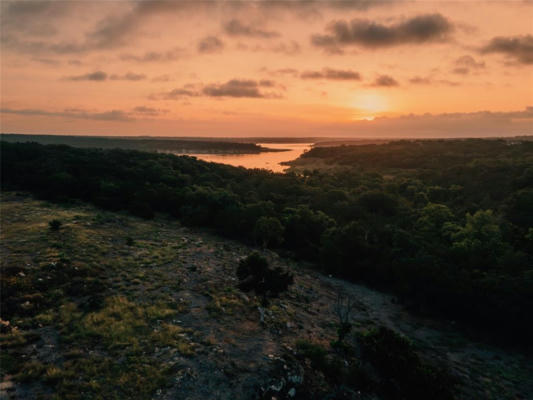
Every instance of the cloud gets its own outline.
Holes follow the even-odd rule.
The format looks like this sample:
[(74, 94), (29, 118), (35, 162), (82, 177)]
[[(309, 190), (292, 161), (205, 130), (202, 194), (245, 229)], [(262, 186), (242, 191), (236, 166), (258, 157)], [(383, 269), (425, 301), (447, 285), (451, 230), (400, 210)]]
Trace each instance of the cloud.
[[(195, 13), (213, 14), (219, 16), (221, 12), (227, 15), (236, 15), (237, 12), (248, 15), (256, 14), (263, 19), (280, 17), (279, 11), (288, 12), (295, 18), (319, 17), (322, 9), (354, 9), (361, 10), (388, 3), (396, 0), (327, 0), (293, 0), (289, 1), (269, 0), (250, 1), (246, 0), (219, 1), (215, 0), (184, 1), (172, 0), (134, 0), (115, 2), (99, 2), (98, 7), (103, 18), (87, 30), (80, 39), (54, 39), (54, 35), (62, 33), (59, 29), (80, 15), (84, 18), (94, 13), (94, 2), (81, 1), (25, 0), (6, 1), (0, 2), (0, 25), (2, 25), (2, 41), (4, 46), (13, 50), (34, 55), (41, 53), (65, 54), (82, 53), (98, 50), (109, 50), (129, 45), (144, 32), (143, 27), (154, 17), (161, 15), (173, 15), (177, 17), (188, 18)], [(277, 32), (260, 29), (237, 20), (238, 24), (229, 27), (230, 32), (242, 35), (247, 33), (257, 37), (275, 37)]]
[(419, 44), (431, 42), (440, 42), (448, 40), (450, 34), (454, 28), (451, 22), (446, 18), (440, 14), (425, 14), (411, 18), (399, 23), (388, 26), (371, 21), (362, 19), (354, 19), (349, 22), (340, 20), (331, 22), (327, 27), (328, 35), (313, 35), (311, 39), (312, 44), (319, 47), (323, 47), (327, 49), (337, 49), (342, 46), (353, 45), (357, 45), (370, 48), (376, 48), (410, 44)]
[(260, 38), (268, 39), (278, 37), (281, 35), (277, 32), (273, 31), (268, 31), (253, 27), (254, 26), (244, 24), (240, 21), (236, 19), (233, 19), (223, 25), (224, 30), (228, 35), (233, 36), (242, 36)]
[(328, 68), (324, 68), (320, 71), (308, 71), (300, 73), (300, 78), (305, 79), (314, 79), (337, 80), (359, 80), (362, 78), (358, 72), (349, 70), (339, 70)]
[(180, 99), (184, 97), (197, 97), (201, 95), (201, 94), (198, 90), (194, 88), (194, 85), (186, 85), (182, 87), (174, 89), (168, 92), (161, 94), (160, 96), (154, 95), (151, 96), (152, 99), (158, 99), (159, 97), (164, 99), (173, 100)]
[(275, 70), (270, 70), (267, 68), (262, 68), (261, 71), (273, 76), (279, 76), (288, 75), (296, 77), (299, 73), (297, 69), (291, 68), (283, 68)]
[(224, 45), (222, 41), (216, 37), (214, 36), (208, 36), (206, 37), (205, 37), (199, 41), (197, 46), (198, 52), (203, 53), (213, 53), (221, 51), (224, 47)]
[(470, 70), (468, 68), (462, 67), (457, 67), (452, 70), (452, 73), (461, 75), (465, 75), (469, 74)]
[(495, 37), (486, 45), (481, 49), (481, 53), (500, 53), (522, 64), (533, 64), (533, 35), (521, 35), (523, 36), (503, 37), (501, 36)]
[(158, 109), (150, 107), (144, 106), (137, 106), (132, 110), (134, 114), (139, 114), (145, 116), (149, 116), (154, 117), (168, 112), (168, 110)]
[(172, 80), (171, 76), (167, 74), (162, 74), (164, 75), (160, 75), (153, 78), (152, 79), (153, 82), (167, 82)]
[(392, 87), (399, 86), (399, 83), (392, 77), (388, 75), (379, 75), (375, 80), (371, 85), (371, 86), (378, 87)]
[(116, 74), (109, 75), (102, 71), (97, 71), (81, 75), (67, 77), (64, 79), (72, 81), (99, 81), (99, 82), (108, 80), (119, 80), (136, 81), (145, 80), (147, 77), (143, 74), (139, 74), (128, 72), (122, 75)]
[(455, 74), (464, 75), (469, 74), (471, 70), (480, 70), (485, 68), (485, 62), (477, 62), (473, 57), (469, 55), (465, 55), (460, 57), (454, 61), (455, 68), (453, 68), (451, 72)]
[(110, 76), (110, 80), (119, 80), (136, 81), (145, 80), (147, 75), (143, 74), (138, 74), (129, 72), (123, 75), (118, 75), (114, 74)]
[(468, 55), (464, 55), (456, 59), (454, 63), (459, 67), (475, 69), (481, 69), (485, 68), (485, 63), (481, 61), (477, 62), (472, 56)]
[[(342, 127), (342, 134), (356, 134), (361, 137), (365, 136), (374, 137), (475, 137), (525, 135), (533, 133), (533, 107), (529, 106), (522, 110), (518, 111), (504, 112), (484, 111), (461, 113), (428, 114), (416, 115), (411, 114), (395, 117), (377, 117), (372, 121), (355, 121)], [(334, 127), (330, 127), (330, 132), (335, 132)]]
[(83, 75), (71, 76), (66, 78), (67, 80), (76, 81), (103, 81), (107, 80), (108, 76), (105, 72), (101, 71), (95, 71), (95, 72), (84, 74)]
[(59, 117), (81, 119), (105, 121), (118, 121), (122, 122), (131, 121), (134, 119), (127, 112), (119, 110), (113, 110), (102, 112), (93, 112), (77, 109), (67, 109), (58, 112), (35, 109), (13, 109), (5, 108), (0, 110), (1, 113), (28, 116), (42, 116)]
[(126, 54), (122, 54), (119, 58), (123, 61), (148, 62), (169, 62), (174, 61), (182, 57), (184, 49), (177, 47), (170, 50), (161, 52), (151, 51), (146, 52), (142, 55)]
[(168, 112), (168, 110), (160, 109), (144, 106), (137, 106), (129, 111), (119, 110), (114, 110), (99, 112), (90, 111), (81, 109), (73, 108), (64, 109), (63, 111), (51, 111), (39, 109), (16, 109), (6, 108), (0, 109), (0, 113), (27, 116), (34, 116), (57, 117), (72, 119), (80, 119), (102, 121), (106, 121), (127, 122), (135, 120), (137, 115), (139, 118), (155, 117)]
[(409, 81), (411, 84), (420, 85), (435, 85), (440, 84), (448, 86), (460, 86), (459, 82), (452, 81), (444, 79), (432, 79), (434, 78), (428, 76), (424, 77), (419, 76), (415, 76), (411, 78), (410, 77)]
[(240, 50), (255, 52), (270, 52), (283, 54), (292, 56), (300, 53), (301, 47), (298, 42), (294, 41), (289, 41), (285, 42), (281, 42), (273, 45), (266, 46), (260, 45), (249, 46), (240, 42), (237, 47)]
[(267, 88), (271, 89), (274, 88), (283, 90), (284, 87), (271, 80), (259, 80), (233, 79), (223, 83), (212, 83), (204, 85), (200, 84), (188, 84), (183, 86), (161, 94), (151, 96), (152, 99), (167, 99), (172, 100), (181, 99), (185, 97), (214, 97), (253, 98), (282, 98), (280, 92), (266, 91), (263, 89)]
[(47, 65), (53, 66), (57, 66), (62, 63), (61, 62), (55, 59), (45, 58), (32, 58), (32, 62), (33, 61)]
[(409, 83), (423, 85), (428, 85), (433, 83), (432, 79), (428, 77), (415, 76), (409, 79)]
[(272, 87), (271, 81), (262, 81), (258, 82), (253, 80), (242, 80), (234, 79), (221, 84), (213, 84), (207, 85), (203, 88), (202, 93), (207, 96), (214, 97), (231, 97), (264, 98), (278, 97), (273, 94), (261, 91), (261, 87)]

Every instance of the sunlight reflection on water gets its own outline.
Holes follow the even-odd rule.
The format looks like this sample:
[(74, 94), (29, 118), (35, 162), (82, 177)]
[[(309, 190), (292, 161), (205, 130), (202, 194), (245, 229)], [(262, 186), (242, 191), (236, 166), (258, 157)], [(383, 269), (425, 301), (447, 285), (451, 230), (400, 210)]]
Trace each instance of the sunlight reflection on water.
[(246, 168), (256, 168), (267, 169), (276, 172), (284, 172), (289, 166), (280, 165), (281, 162), (293, 160), (297, 158), (306, 150), (310, 149), (312, 143), (256, 143), (264, 147), (279, 149), (288, 149), (288, 151), (278, 152), (266, 152), (255, 154), (187, 154), (187, 155), (196, 157), (204, 161), (221, 163), (236, 166), (242, 166)]

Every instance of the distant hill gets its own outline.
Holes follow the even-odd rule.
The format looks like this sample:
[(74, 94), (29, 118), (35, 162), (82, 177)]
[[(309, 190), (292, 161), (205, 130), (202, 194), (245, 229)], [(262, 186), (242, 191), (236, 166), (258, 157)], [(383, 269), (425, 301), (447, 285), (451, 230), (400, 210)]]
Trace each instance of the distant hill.
[(135, 150), (181, 153), (189, 154), (194, 153), (204, 153), (208, 154), (215, 153), (252, 154), (264, 152), (270, 152), (285, 151), (280, 149), (272, 149), (260, 146), (254, 143), (235, 142), (194, 139), (156, 138), (140, 137), (114, 137), (92, 136), (36, 135), (10, 134), (1, 134), (1, 140), (8, 142), (36, 142), (42, 144), (61, 144), (83, 148), (101, 148), (105, 149), (116, 148)]

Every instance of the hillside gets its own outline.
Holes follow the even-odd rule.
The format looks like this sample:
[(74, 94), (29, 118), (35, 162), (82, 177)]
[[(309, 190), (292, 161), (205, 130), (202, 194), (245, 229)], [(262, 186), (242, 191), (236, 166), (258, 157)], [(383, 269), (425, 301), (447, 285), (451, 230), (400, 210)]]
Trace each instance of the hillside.
[[(449, 370), (451, 382), (456, 382), (454, 398), (524, 399), (533, 397), (533, 361), (524, 355), (470, 340), (446, 321), (438, 322), (411, 316), (390, 296), (347, 282), (324, 276), (266, 250), (264, 254), (272, 264), (289, 269), (295, 276), (295, 284), (278, 299), (273, 299), (265, 310), (265, 323), (260, 322), (257, 297), (236, 289), (235, 271), (238, 261), (255, 250), (245, 245), (215, 236), (203, 230), (185, 228), (176, 221), (160, 216), (148, 221), (120, 213), (107, 212), (85, 205), (53, 205), (34, 200), (26, 194), (3, 193), (1, 247), (2, 271), (2, 391), (1, 398), (86, 399), (140, 398), (173, 399), (323, 398), (326, 393), (336, 393), (335, 398), (398, 398), (383, 390), (396, 377), (386, 376), (373, 360), (331, 346), (336, 337), (337, 321), (332, 310), (338, 293), (343, 292), (357, 303), (353, 321), (355, 327), (346, 340), (347, 348), (359, 349), (357, 342), (373, 337), (374, 328), (383, 326), (410, 338), (423, 365)], [(323, 367), (335, 365), (340, 372), (352, 371), (349, 386)], [(49, 222), (55, 219), (63, 222), (59, 230), (50, 229)]]

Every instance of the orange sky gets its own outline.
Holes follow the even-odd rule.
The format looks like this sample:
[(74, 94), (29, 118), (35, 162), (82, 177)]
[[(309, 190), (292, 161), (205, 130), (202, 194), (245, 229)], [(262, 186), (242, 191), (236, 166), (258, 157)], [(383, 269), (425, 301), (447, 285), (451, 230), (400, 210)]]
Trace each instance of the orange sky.
[(533, 3), (529, 1), (450, 1), (446, 2), (389, 0), (317, 1), (308, 0), (280, 1), (120, 1), (1, 1), (1, 132), (68, 134), (181, 136), (255, 136), (448, 137), (533, 134)]

